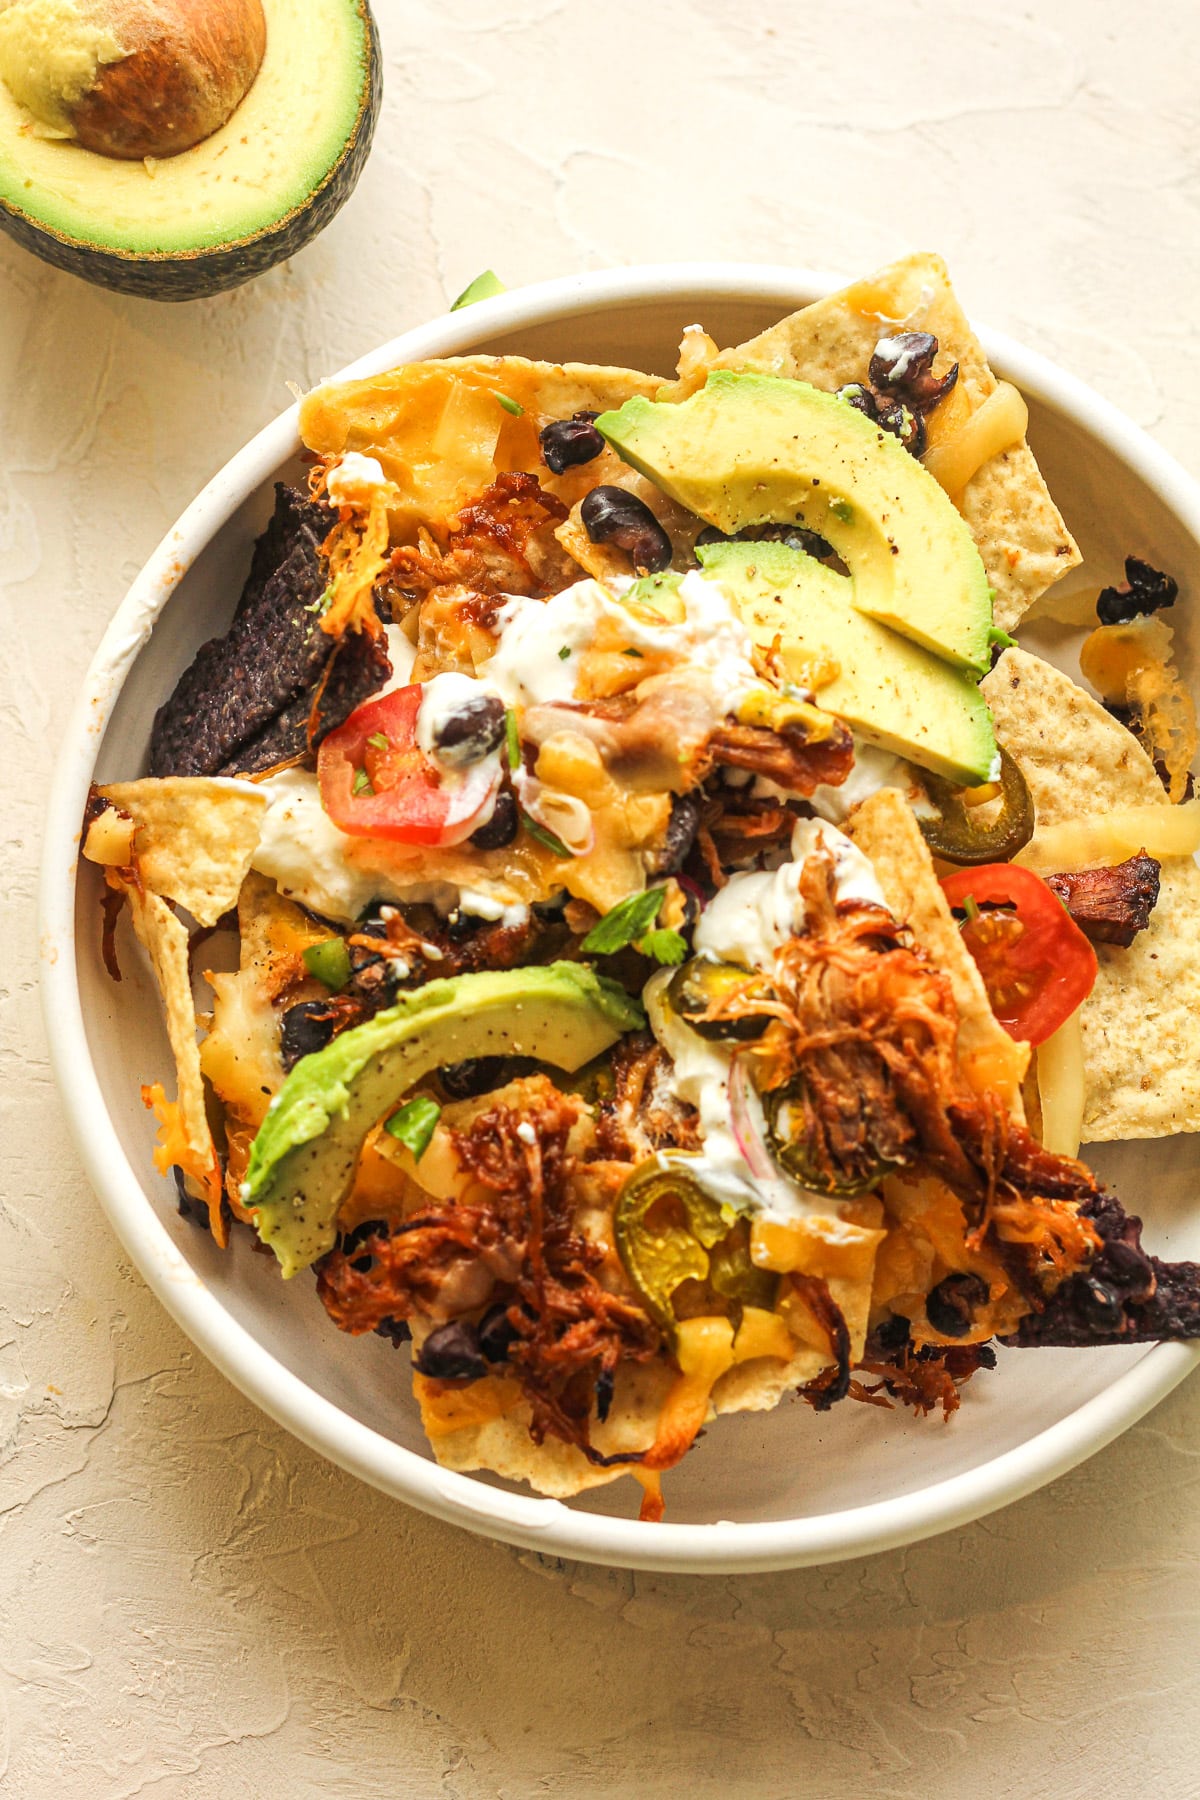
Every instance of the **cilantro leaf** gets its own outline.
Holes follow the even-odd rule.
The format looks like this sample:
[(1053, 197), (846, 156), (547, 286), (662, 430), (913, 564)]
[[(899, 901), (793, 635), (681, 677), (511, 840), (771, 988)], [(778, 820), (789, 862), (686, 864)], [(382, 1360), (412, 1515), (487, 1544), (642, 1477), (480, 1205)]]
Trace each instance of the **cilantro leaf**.
[(682, 963), (687, 954), (687, 944), (682, 935), (674, 929), (657, 929), (647, 934), (636, 942), (635, 947), (639, 952), (664, 965), (674, 966)]
[(528, 834), (559, 858), (568, 859), (574, 854), (559, 838), (536, 820), (522, 808), (519, 813), (521, 823)]
[(388, 1134), (409, 1149), (415, 1159), (419, 1160), (429, 1145), (440, 1116), (441, 1108), (436, 1102), (425, 1096), (418, 1096), (403, 1104), (386, 1122), (384, 1128)]
[(666, 891), (665, 886), (629, 895), (608, 911), (583, 940), (581, 948), (586, 952), (601, 954), (613, 954), (646, 935), (654, 926)]

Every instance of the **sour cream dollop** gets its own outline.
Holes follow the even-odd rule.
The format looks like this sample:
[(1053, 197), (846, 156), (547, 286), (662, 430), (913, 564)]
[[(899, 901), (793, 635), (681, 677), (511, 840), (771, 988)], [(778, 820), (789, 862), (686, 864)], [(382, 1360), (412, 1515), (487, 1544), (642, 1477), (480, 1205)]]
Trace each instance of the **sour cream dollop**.
[(269, 799), (251, 867), (276, 882), (280, 892), (329, 920), (352, 924), (373, 900), (431, 903), (444, 917), (458, 911), (513, 926), (525, 921), (528, 909), (507, 893), (490, 891), (483, 885), (460, 888), (451, 882), (413, 879), (420, 863), (406, 865), (393, 857), (386, 842), (344, 834), (323, 810), (316, 775), (300, 769), (288, 769), (255, 784)]
[(719, 585), (693, 571), (683, 577), (676, 590), (684, 612), (679, 621), (653, 625), (621, 603), (632, 582), (613, 583), (613, 591), (589, 577), (545, 601), (520, 597), (508, 598), (497, 615), (498, 648), (486, 667), (486, 678), (510, 705), (526, 707), (575, 699), (580, 654), (593, 644), (604, 621), (613, 622), (629, 650), (667, 653), (674, 663), (709, 679), (719, 713), (734, 712), (746, 691), (763, 686), (753, 667), (753, 642)]
[(326, 493), (334, 505), (369, 508), (376, 492), (392, 487), (378, 459), (355, 452), (347, 452), (327, 470)]

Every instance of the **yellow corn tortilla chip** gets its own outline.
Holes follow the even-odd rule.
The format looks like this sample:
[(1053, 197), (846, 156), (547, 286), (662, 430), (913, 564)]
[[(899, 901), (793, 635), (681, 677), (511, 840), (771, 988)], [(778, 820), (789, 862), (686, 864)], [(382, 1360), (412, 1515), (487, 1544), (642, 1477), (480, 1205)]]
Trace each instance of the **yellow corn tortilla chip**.
[[(1129, 949), (1097, 945), (1099, 968), (1095, 987), (1081, 1010), (1087, 1093), (1084, 1127), (1085, 1142), (1153, 1137), (1200, 1130), (1200, 872), (1191, 856), (1163, 861), (1160, 897), (1149, 924)], [(1039, 822), (1049, 825), (1096, 817), (1127, 806), (1170, 804), (1149, 759), (1128, 730), (1064, 673), (1026, 652), (1010, 648), (981, 686), (995, 717), (998, 738), (1017, 761), (1031, 789)]]
[(844, 829), (872, 863), (888, 904), (896, 918), (908, 926), (915, 940), (949, 978), (960, 1017), (958, 1052), (960, 1063), (975, 1085), (992, 1087), (1005, 1095), (1015, 1116), (1024, 1117), (1019, 1088), (1029, 1060), (1029, 1047), (1015, 1042), (995, 1018), (977, 966), (963, 945), (962, 937), (938, 881), (931, 856), (912, 811), (898, 789), (882, 789), (859, 805)]
[[(101, 795), (134, 820), (133, 858), (143, 885), (150, 893), (179, 904), (203, 927), (213, 927), (235, 904), (259, 840), (262, 819), (268, 803), (266, 795), (249, 784), (221, 778), (173, 777), (111, 784), (98, 789)], [(93, 846), (90, 833), (85, 853)]]
[[(510, 1409), (452, 1432), (430, 1434), (431, 1446), (440, 1465), (461, 1472), (484, 1470), (508, 1480), (525, 1482), (540, 1494), (564, 1499), (629, 1474), (629, 1466), (596, 1467), (575, 1447), (549, 1437), (539, 1447), (529, 1435), (530, 1410), (522, 1399)], [(613, 1402), (607, 1422), (593, 1425), (590, 1441), (603, 1454), (646, 1450), (655, 1442), (661, 1411), (677, 1378), (676, 1369), (662, 1358), (646, 1365), (624, 1365), (617, 1373)], [(773, 1409), (787, 1393), (819, 1375), (830, 1364), (827, 1354), (802, 1346), (789, 1362), (763, 1357), (734, 1367), (715, 1384), (711, 1401), (716, 1414)], [(861, 1356), (870, 1302), (870, 1280), (852, 1283), (831, 1279), (829, 1292), (842, 1308), (851, 1332), (853, 1360)]]
[(157, 895), (119, 882), (127, 897), (135, 932), (148, 955), (163, 1002), (168, 1038), (176, 1068), (178, 1113), (190, 1155), (190, 1172), (210, 1191), (210, 1215), (216, 1209), (213, 1226), (218, 1243), (224, 1243), (219, 1214), (220, 1179), (213, 1141), (207, 1118), (189, 962), (189, 933), (167, 903)]
[[(741, 346), (720, 353), (713, 366), (797, 378), (827, 390), (865, 379), (876, 340), (892, 330), (927, 330), (939, 338), (938, 370), (959, 362), (959, 384), (975, 412), (998, 384), (953, 292), (943, 260), (933, 254), (916, 254), (890, 265), (873, 276), (797, 312)], [(995, 623), (1010, 631), (1040, 594), (1082, 558), (1051, 498), (1031, 451), (1024, 441), (988, 460), (967, 484), (960, 506), (995, 591)]]
[[(601, 1468), (591, 1464), (579, 1450), (550, 1437), (538, 1447), (529, 1436), (529, 1405), (516, 1397), (515, 1384), (496, 1384), (494, 1414), (451, 1431), (431, 1429), (429, 1415), (424, 1416), (434, 1455), (442, 1466), (463, 1472), (484, 1469), (505, 1479), (526, 1482), (539, 1493), (562, 1499), (629, 1474), (628, 1467)], [(617, 1370), (613, 1402), (606, 1422), (594, 1424), (590, 1441), (603, 1454), (648, 1449), (656, 1439), (661, 1414), (678, 1374), (665, 1357), (643, 1365), (624, 1365)], [(772, 1410), (788, 1394), (820, 1375), (831, 1364), (827, 1352), (800, 1344), (787, 1362), (777, 1357), (757, 1357), (731, 1368), (715, 1382), (710, 1401), (715, 1414)], [(832, 1300), (841, 1309), (849, 1334), (852, 1365), (862, 1356), (869, 1320), (874, 1245), (863, 1253), (864, 1271), (857, 1277), (829, 1276), (827, 1283)], [(418, 1344), (429, 1329), (414, 1325), (414, 1342)], [(492, 1411), (491, 1393), (483, 1398), (483, 1411)], [(420, 1394), (420, 1376), (414, 1382)]]

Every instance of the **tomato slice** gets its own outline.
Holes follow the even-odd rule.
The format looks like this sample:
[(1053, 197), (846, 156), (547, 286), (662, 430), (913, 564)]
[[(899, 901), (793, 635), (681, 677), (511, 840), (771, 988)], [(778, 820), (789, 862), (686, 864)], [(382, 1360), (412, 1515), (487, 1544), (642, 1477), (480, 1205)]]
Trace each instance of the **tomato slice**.
[(1026, 868), (1011, 864), (992, 864), (956, 871), (941, 882), (951, 908), (971, 910), (970, 901), (979, 909), (962, 927), (962, 938), (980, 970), (997, 1019), (1013, 1038), (1037, 1045), (1052, 1035), (1089, 995), (1097, 974), (1097, 958), (1092, 945), (1045, 882)]
[(489, 817), (503, 776), (496, 756), (458, 771), (446, 771), (418, 746), (415, 732), (424, 688), (417, 682), (361, 705), (343, 724), (325, 738), (318, 753), (318, 778), (322, 805), (336, 826), (350, 834), (427, 846), (449, 846), (463, 841)]

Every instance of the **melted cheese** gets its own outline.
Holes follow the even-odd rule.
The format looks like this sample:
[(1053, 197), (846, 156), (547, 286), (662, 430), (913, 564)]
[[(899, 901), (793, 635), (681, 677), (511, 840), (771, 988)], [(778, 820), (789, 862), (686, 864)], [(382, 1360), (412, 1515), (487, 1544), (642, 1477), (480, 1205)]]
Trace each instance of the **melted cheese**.
[(1042, 1117), (1041, 1140), (1047, 1149), (1059, 1155), (1075, 1157), (1080, 1149), (1085, 1109), (1086, 1087), (1081, 1012), (1078, 1008), (1036, 1051), (1036, 1072)]
[(980, 469), (995, 456), (1024, 440), (1028, 422), (1028, 408), (1019, 391), (1008, 382), (1001, 382), (982, 404), (957, 431), (940, 439), (924, 455), (923, 464), (957, 505), (967, 486)]

